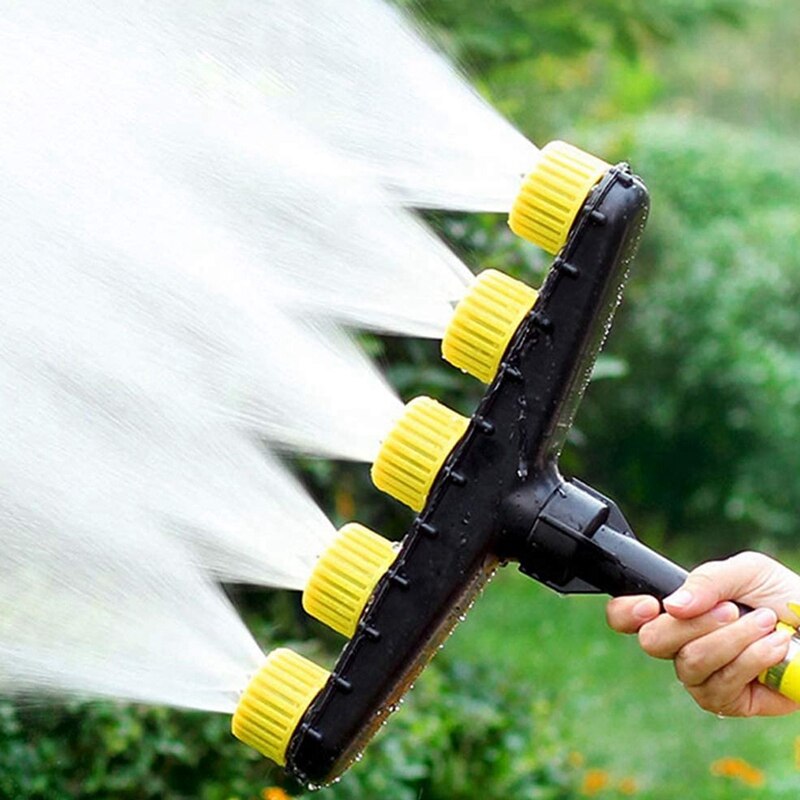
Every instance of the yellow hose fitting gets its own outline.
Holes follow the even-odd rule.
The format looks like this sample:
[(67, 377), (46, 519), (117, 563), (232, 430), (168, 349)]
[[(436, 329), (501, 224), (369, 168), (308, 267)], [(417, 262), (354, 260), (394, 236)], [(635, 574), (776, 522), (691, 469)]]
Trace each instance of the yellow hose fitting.
[(525, 316), (531, 309), (537, 298), (537, 292), (525, 284), (499, 271), (489, 269), (479, 274), (471, 287), (458, 304), (442, 341), (442, 355), (449, 363), (487, 384), (492, 381), (510, 341)]
[(422, 510), (433, 482), (447, 457), (467, 430), (469, 420), (429, 397), (421, 396), (412, 400), (406, 405), (404, 413), (387, 436), (371, 469), (372, 481), (376, 487), (417, 511)]
[(397, 554), (391, 542), (360, 524), (351, 521), (340, 529), (335, 540), (320, 557), (303, 593), (302, 602), (306, 612), (348, 638), (355, 633), (358, 621), (378, 582), (396, 558)]
[(329, 672), (291, 650), (286, 648), (279, 648), (270, 653), (262, 667), (254, 676), (242, 694), (232, 719), (232, 733), (236, 738), (282, 766), (286, 764), (286, 751), (297, 725), (329, 678)]
[(800, 703), (800, 637), (797, 630), (787, 623), (779, 622), (777, 626), (777, 630), (784, 630), (792, 634), (787, 654), (781, 662), (763, 672), (759, 676), (759, 681), (795, 702)]
[(509, 226), (514, 233), (535, 244), (552, 254), (556, 254), (566, 242), (570, 230), (589, 193), (610, 168), (609, 164), (565, 142), (555, 141), (545, 146), (540, 152), (535, 166), (525, 179), (509, 215)]

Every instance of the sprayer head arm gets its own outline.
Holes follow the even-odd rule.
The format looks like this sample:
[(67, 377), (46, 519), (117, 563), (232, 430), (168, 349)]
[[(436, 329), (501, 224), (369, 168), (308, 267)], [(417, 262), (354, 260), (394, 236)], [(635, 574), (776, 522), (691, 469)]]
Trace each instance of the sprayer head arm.
[(408, 532), (395, 562), (379, 581), (351, 639), (342, 652), (327, 683), (300, 722), (287, 751), (287, 767), (304, 783), (323, 784), (331, 781), (354, 760), (473, 601), (502, 559), (515, 558), (512, 540), (504, 541), (501, 510), (507, 497), (528, 484), (539, 484), (544, 496), (561, 482), (556, 461), (613, 316), (647, 214), (648, 200), (644, 185), (624, 166), (612, 168), (590, 194), (533, 305), (511, 339), (477, 411), (443, 463), (437, 463), (435, 478), (425, 489), (424, 506)]

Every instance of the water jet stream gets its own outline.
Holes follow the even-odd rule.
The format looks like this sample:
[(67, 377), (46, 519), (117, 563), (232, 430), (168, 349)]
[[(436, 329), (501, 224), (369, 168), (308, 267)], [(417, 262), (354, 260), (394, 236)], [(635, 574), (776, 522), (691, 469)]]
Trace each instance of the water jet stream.
[(284, 450), (371, 462), (402, 405), (350, 335), (336, 324), (423, 336), (440, 336), (471, 276), (468, 270), (405, 206), (506, 210), (536, 150), (458, 78), (397, 13), (372, 0), (295, 2), (232, 0), (198, 10), (194, 2), (99, 2), (75, 9), (52, 0), (10, 6), (1, 23), (0, 236), (4, 245), (4, 289), (0, 297), (0, 533), (7, 565), (0, 593), (0, 689), (13, 693), (87, 694), (229, 712), (263, 655), (211, 578), (301, 588), (334, 529), (271, 451)]
[[(201, 14), (191, 0), (155, 3), (138, 0), (127, 3), (125, 15), (112, 0), (69, 9), (52, 0), (32, 0), (6, 10), (6, 27), (15, 23), (25, 30), (31, 56), (30, 33), (39, 29), (50, 47), (60, 40), (74, 53), (79, 45), (119, 58), (124, 54), (146, 86), (160, 86), (168, 73), (179, 77), (186, 89), (226, 82), (220, 71), (236, 77), (240, 103), (251, 103), (255, 88), (260, 102), (314, 132), (337, 150), (372, 170), (403, 202), (416, 206), (507, 211), (517, 191), (521, 175), (528, 170), (538, 150), (483, 99), (425, 40), (417, 26), (397, 9), (380, 0), (232, 0), (203, 7)], [(136, 107), (132, 104), (129, 115), (136, 117)]]
[(67, 516), (64, 496), (55, 510), (45, 497), (33, 495), (21, 497), (16, 486), (12, 494), (0, 486), (0, 534), (3, 542), (4, 566), (0, 597), (0, 691), (7, 694), (40, 694), (106, 697), (231, 713), (250, 675), (260, 666), (264, 656), (224, 596), (195, 569), (176, 546), (138, 520), (121, 516), (118, 509), (101, 506), (94, 496), (90, 519), (79, 505)]
[[(388, 3), (371, 0), (290, 2), (271, 0), (264, 7), (264, 17), (243, 49), (242, 43), (219, 42), (226, 58), (256, 69), (255, 73), (270, 77), (273, 87), (271, 102), (321, 136), (338, 151), (366, 165), (405, 203), (412, 206), (507, 213), (518, 191), (520, 180), (536, 159), (537, 149), (477, 93), (429, 43), (419, 24)], [(268, 69), (257, 70), (259, 52), (266, 53)]]
[[(360, 164), (340, 158), (267, 105), (263, 94), (226, 66), (184, 53), (176, 43), (164, 53), (155, 46), (160, 40), (146, 24), (153, 12), (112, 53), (80, 38), (64, 42), (40, 19), (31, 33), (9, 26), (0, 60), (9, 87), (2, 96), (14, 125), (0, 131), (6, 166), (14, 181), (64, 205), (49, 210), (97, 241), (110, 237), (148, 263), (159, 261), (200, 272), (246, 269), (254, 292), (279, 292), (286, 304), (361, 326), (417, 335), (440, 336), (471, 275), (468, 269), (425, 227), (395, 205)], [(268, 273), (268, 284), (259, 283), (258, 270)], [(53, 147), (52, 130), (59, 131), (58, 147)]]

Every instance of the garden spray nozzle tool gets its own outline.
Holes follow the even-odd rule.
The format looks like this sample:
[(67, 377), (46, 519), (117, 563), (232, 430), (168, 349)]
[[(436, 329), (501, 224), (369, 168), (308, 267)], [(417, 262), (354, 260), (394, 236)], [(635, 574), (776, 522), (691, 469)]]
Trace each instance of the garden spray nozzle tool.
[[(413, 399), (386, 438), (371, 471), (374, 483), (419, 513), (398, 548), (360, 525), (347, 525), (320, 561), (304, 593), (305, 609), (350, 638), (330, 674), (294, 655), (281, 673), (268, 663), (245, 691), (233, 721), (238, 736), (283, 764), (304, 783), (326, 784), (352, 764), (500, 564), (516, 560), (521, 571), (562, 593), (652, 594), (662, 599), (681, 585), (687, 572), (639, 542), (616, 504), (596, 490), (559, 472), (559, 455), (612, 320), (648, 213), (646, 186), (624, 165), (611, 166), (561, 141), (545, 146), (535, 167), (526, 178), (510, 216), (512, 230), (557, 255), (539, 292), (493, 269), (482, 273), (457, 308), (442, 344), (444, 358), (489, 385), (471, 420), (426, 397)], [(763, 679), (785, 693), (800, 695), (799, 663), (790, 660)]]

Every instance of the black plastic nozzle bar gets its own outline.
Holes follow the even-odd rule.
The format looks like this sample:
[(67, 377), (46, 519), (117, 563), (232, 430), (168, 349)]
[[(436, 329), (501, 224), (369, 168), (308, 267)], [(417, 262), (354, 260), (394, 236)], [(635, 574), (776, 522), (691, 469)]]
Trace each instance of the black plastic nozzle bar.
[[(326, 685), (297, 727), (287, 753), (287, 768), (304, 784), (327, 784), (350, 765), (388, 715), (502, 561), (522, 559), (536, 575), (536, 537), (538, 513), (564, 482), (557, 472), (557, 459), (611, 321), (647, 215), (648, 197), (644, 185), (624, 165), (611, 169), (587, 200), (560, 255), (556, 258), (533, 308), (510, 343), (495, 379), (487, 390), (468, 429), (435, 480), (426, 505), (405, 536), (396, 562), (379, 583), (352, 639), (345, 646)], [(603, 528), (611, 517), (609, 512), (593, 518), (594, 499), (585, 492), (578, 501), (594, 529), (595, 545), (608, 540)], [(575, 552), (555, 541), (549, 557), (556, 572), (558, 562), (575, 558), (591, 562), (594, 550), (587, 545)], [(585, 579), (576, 576), (582, 590), (590, 590), (593, 572)], [(617, 588), (610, 567), (602, 573)]]

